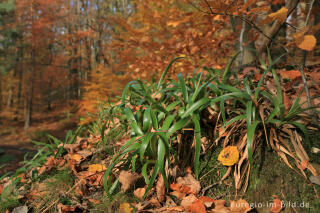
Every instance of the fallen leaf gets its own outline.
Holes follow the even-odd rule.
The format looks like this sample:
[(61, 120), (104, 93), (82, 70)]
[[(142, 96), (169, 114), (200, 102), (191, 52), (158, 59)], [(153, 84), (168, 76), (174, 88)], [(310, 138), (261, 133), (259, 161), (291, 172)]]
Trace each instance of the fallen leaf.
[(156, 186), (157, 199), (158, 197), (159, 202), (163, 202), (165, 198), (165, 186), (163, 177), (160, 173), (159, 176)]
[(251, 209), (251, 208), (248, 202), (242, 199), (240, 199), (236, 201), (232, 200), (230, 202), (230, 211), (236, 213), (236, 212), (241, 213), (246, 213), (252, 210)]
[(189, 172), (185, 177), (181, 177), (177, 178), (177, 184), (181, 184), (183, 186), (189, 187), (191, 191), (190, 192), (190, 193), (197, 194), (199, 193), (201, 189), (200, 182), (195, 179)]
[(183, 212), (185, 209), (181, 206), (176, 206), (174, 207), (168, 207), (166, 210), (169, 212)]
[(122, 185), (121, 189), (122, 189), (123, 192), (125, 192), (133, 186), (140, 177), (137, 173), (133, 173), (126, 171), (122, 170), (124, 171), (121, 171), (118, 179), (119, 181)]
[(150, 202), (155, 206), (158, 208), (162, 207), (161, 206), (160, 202), (156, 199), (153, 197), (148, 201)]
[(310, 178), (309, 178), (311, 182), (315, 184), (320, 185), (320, 176), (312, 176), (314, 175), (310, 176)]
[(78, 154), (73, 154), (72, 156), (71, 154), (71, 159), (75, 160), (77, 163), (80, 163), (82, 159), (82, 156)]
[(186, 208), (186, 210), (191, 212), (194, 213), (206, 213), (206, 208), (202, 201), (201, 200), (197, 200), (195, 201), (190, 205)]
[(282, 24), (286, 21), (287, 17), (288, 9), (284, 7), (282, 7), (282, 8), (275, 12), (268, 15), (268, 17), (272, 19), (273, 20), (277, 20)]
[(203, 203), (207, 208), (211, 208), (214, 203), (215, 200), (211, 198), (206, 196), (203, 196), (198, 199), (203, 202)]
[(117, 213), (129, 213), (133, 212), (134, 209), (133, 209), (129, 203), (121, 203), (120, 205), (119, 212)]
[(312, 51), (316, 45), (316, 38), (312, 35), (305, 35), (303, 38), (302, 42), (296, 45), (299, 47), (299, 48), (307, 51)]
[(74, 212), (76, 208), (76, 207), (68, 205), (64, 205), (61, 203), (60, 202), (57, 206), (57, 207), (59, 211), (60, 212), (64, 213), (69, 212)]
[(134, 196), (141, 200), (143, 200), (143, 197), (146, 191), (146, 189), (144, 188), (136, 188), (138, 189), (134, 190)]
[(282, 204), (280, 199), (276, 198), (273, 200), (272, 207), (270, 208), (270, 212), (275, 213), (279, 213), (282, 209)]
[(239, 154), (238, 150), (236, 146), (227, 146), (221, 151), (218, 157), (218, 159), (222, 164), (227, 166), (231, 166), (238, 162), (239, 158)]
[(195, 192), (191, 190), (191, 188), (182, 184), (175, 183), (171, 183), (173, 184), (170, 184), (170, 190), (171, 188), (174, 192), (175, 191), (186, 194), (195, 194)]
[(105, 171), (106, 170), (106, 166), (99, 164), (91, 164), (93, 165), (89, 165), (88, 170), (88, 171), (93, 173)]
[(191, 205), (193, 205), (191, 204), (197, 200), (197, 197), (195, 195), (191, 194), (183, 198), (183, 200), (181, 202), (181, 206), (185, 208), (186, 209)]
[(177, 199), (182, 200), (186, 195), (187, 194), (182, 192), (176, 191), (174, 191), (170, 193), (172, 195), (176, 197)]
[(225, 200), (216, 200), (214, 201), (215, 207), (215, 208), (210, 211), (213, 213), (230, 213), (230, 209), (229, 208), (225, 206)]

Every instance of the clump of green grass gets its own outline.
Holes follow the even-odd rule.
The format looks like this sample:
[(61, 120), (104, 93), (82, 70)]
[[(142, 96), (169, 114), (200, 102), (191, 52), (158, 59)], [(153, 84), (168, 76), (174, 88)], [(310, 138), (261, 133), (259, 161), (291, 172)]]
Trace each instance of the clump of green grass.
[[(182, 58), (177, 58), (172, 61), (163, 73), (158, 83), (151, 83), (140, 80), (131, 81), (124, 89), (121, 99), (121, 104), (112, 108), (117, 114), (123, 125), (128, 127), (130, 138), (115, 155), (105, 174), (104, 181), (104, 187), (109, 197), (117, 187), (118, 180), (112, 183), (109, 177), (113, 172), (113, 168), (117, 165), (122, 164), (122, 168), (142, 174), (147, 186), (146, 195), (153, 185), (159, 172), (163, 176), (166, 188), (169, 184), (167, 175), (164, 168), (167, 163), (169, 167), (175, 164), (179, 164), (179, 150), (177, 146), (178, 135), (183, 134), (185, 128), (191, 130), (194, 140), (193, 166), (196, 178), (199, 178), (201, 150), (202, 143), (200, 138), (207, 133), (202, 126), (201, 113), (210, 106), (220, 115), (216, 123), (219, 126), (232, 126), (237, 129), (245, 129), (240, 133), (246, 135), (244, 145), (237, 144), (241, 155), (245, 155), (245, 151), (249, 150), (244, 162), (253, 165), (253, 155), (255, 149), (264, 136), (268, 145), (271, 136), (280, 138), (271, 143), (277, 143), (281, 140), (286, 140), (298, 132), (302, 132), (307, 138), (307, 131), (305, 126), (298, 122), (300, 114), (312, 108), (302, 108), (299, 97), (295, 100), (290, 109), (286, 112), (283, 100), (280, 82), (274, 67), (283, 55), (273, 61), (269, 53), (268, 64), (261, 62), (264, 72), (258, 83), (254, 83), (250, 79), (244, 78), (242, 86), (234, 74), (235, 81), (231, 80), (231, 66), (238, 52), (224, 71), (204, 68), (208, 73), (195, 73), (190, 77), (185, 77), (179, 73), (176, 80), (171, 79), (165, 80), (167, 74), (173, 63)], [(276, 89), (276, 93), (271, 92), (263, 83), (265, 78), (271, 72)], [(290, 135), (283, 136), (279, 133), (289, 126), (296, 128), (291, 132), (285, 132)], [(290, 148), (286, 147), (292, 155), (295, 160), (302, 160)], [(101, 125), (96, 128), (100, 129), (102, 138), (107, 125)], [(237, 135), (238, 139), (243, 139), (243, 135)], [(181, 146), (189, 146), (186, 142)], [(191, 146), (184, 150), (192, 150)], [(256, 134), (263, 137), (255, 138)]]

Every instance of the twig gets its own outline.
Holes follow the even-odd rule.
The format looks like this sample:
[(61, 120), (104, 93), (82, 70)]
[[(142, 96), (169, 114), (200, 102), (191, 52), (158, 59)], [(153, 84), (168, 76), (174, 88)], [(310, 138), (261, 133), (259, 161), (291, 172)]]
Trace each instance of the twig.
[[(310, 94), (307, 83), (306, 76), (304, 70), (306, 62), (307, 54), (306, 50), (303, 50), (303, 55), (300, 68), (301, 75), (304, 86), (304, 87), (306, 94), (308, 105), (308, 107), (312, 107), (312, 104)], [(307, 27), (309, 19), (312, 9), (314, 2), (314, 0), (311, 0), (308, 12), (305, 23), (305, 27)], [(312, 120), (314, 124), (317, 124), (317, 116), (316, 112), (312, 109), (311, 110)]]
[(215, 183), (214, 183), (206, 187), (201, 190), (202, 192), (202, 196), (204, 196), (205, 192), (212, 187), (219, 184), (221, 182), (217, 182)]

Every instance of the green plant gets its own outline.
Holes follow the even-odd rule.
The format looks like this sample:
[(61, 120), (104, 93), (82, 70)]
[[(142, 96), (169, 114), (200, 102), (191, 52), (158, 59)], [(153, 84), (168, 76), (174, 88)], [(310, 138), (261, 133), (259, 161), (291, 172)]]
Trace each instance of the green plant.
[[(195, 174), (198, 179), (199, 172), (199, 166), (201, 143), (201, 136), (200, 115), (201, 111), (210, 105), (211, 101), (209, 97), (214, 76), (210, 75), (204, 78), (202, 73), (198, 74), (194, 73), (192, 77), (185, 79), (180, 73), (177, 81), (169, 79), (167, 84), (164, 79), (173, 62), (181, 58), (175, 58), (168, 66), (159, 80), (158, 84), (145, 82), (138, 80), (130, 82), (124, 89), (119, 109), (123, 112), (123, 120), (127, 121), (131, 128), (131, 138), (119, 151), (117, 155), (113, 158), (112, 163), (107, 170), (104, 179), (105, 190), (110, 194), (115, 188), (117, 181), (111, 186), (110, 180), (107, 181), (115, 165), (122, 161), (133, 170), (135, 171), (139, 168), (148, 186), (146, 191), (146, 195), (153, 185), (159, 171), (163, 177), (166, 187), (168, 187), (168, 180), (164, 170), (166, 160), (170, 166), (171, 156), (176, 159), (176, 151), (173, 147), (171, 142), (177, 135), (182, 128), (190, 128), (194, 129), (195, 143), (195, 157), (194, 162)], [(149, 180), (148, 173), (148, 167), (152, 165), (153, 171)], [(123, 160), (122, 157), (129, 153), (129, 157)]]

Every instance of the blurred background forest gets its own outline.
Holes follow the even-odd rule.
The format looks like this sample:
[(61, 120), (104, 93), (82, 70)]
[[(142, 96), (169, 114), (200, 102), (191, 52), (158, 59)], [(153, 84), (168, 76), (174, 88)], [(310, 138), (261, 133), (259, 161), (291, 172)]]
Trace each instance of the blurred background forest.
[[(223, 1), (187, 0), (55, 0), (1, 0), (0, 5), (0, 114), (1, 135), (8, 134), (9, 129), (15, 125), (21, 129), (27, 129), (41, 120), (48, 120), (50, 115), (55, 119), (68, 119), (75, 116), (78, 122), (78, 116), (95, 111), (98, 102), (112, 100), (120, 94), (124, 85), (133, 79), (139, 78), (151, 80), (159, 78), (162, 71), (175, 56), (186, 56), (190, 59), (175, 65), (175, 73), (192, 73), (195, 67), (222, 68), (238, 50), (242, 51), (235, 68), (241, 70), (244, 66), (257, 66), (257, 56), (261, 56), (269, 45), (273, 56), (289, 53), (280, 64), (285, 68), (296, 67), (303, 59), (303, 51), (307, 51), (307, 66), (313, 66), (319, 63), (320, 50), (319, 46), (320, 36), (319, 32), (320, 12), (319, 1), (273, 0), (260, 1), (254, 0)], [(58, 114), (49, 114), (58, 109)]]

